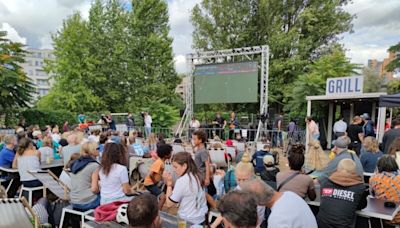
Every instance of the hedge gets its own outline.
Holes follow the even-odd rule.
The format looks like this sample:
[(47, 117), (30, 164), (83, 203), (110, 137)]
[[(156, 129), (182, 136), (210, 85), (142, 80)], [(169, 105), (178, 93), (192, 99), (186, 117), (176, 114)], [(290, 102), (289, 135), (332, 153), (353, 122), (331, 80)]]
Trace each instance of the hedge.
[(66, 110), (49, 110), (33, 109), (29, 109), (24, 111), (20, 114), (25, 118), (27, 126), (38, 124), (41, 128), (47, 125), (58, 125), (61, 131), (61, 129), (65, 121), (69, 121), (69, 125), (76, 124), (77, 122), (77, 116), (73, 114), (73, 113)]

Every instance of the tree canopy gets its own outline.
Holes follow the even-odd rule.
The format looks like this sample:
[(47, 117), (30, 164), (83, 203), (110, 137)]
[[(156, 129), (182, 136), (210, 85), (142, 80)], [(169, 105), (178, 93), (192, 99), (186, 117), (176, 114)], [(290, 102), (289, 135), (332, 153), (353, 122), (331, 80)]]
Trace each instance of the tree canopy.
[(96, 1), (91, 6), (88, 20), (85, 20), (77, 13), (65, 20), (61, 29), (53, 35), (55, 60), (48, 63), (46, 70), (53, 74), (56, 82), (51, 91), (38, 102), (38, 108), (66, 109), (73, 112), (108, 110), (112, 112), (120, 112), (137, 111), (148, 106), (153, 102), (160, 102), (164, 104), (176, 103), (174, 90), (179, 80), (174, 68), (172, 49), (172, 40), (169, 36), (168, 13), (167, 2), (160, 0), (152, 0), (132, 1), (132, 11), (128, 11), (123, 8), (118, 0)]
[(23, 70), (20, 64), (24, 63), (24, 59), (26, 52), (23, 48), (23, 44), (17, 42), (13, 42), (6, 38), (7, 33), (4, 31), (0, 31), (0, 112), (3, 113), (13, 111), (14, 108), (24, 107), (28, 106), (32, 98), (34, 91), (33, 85), (31, 81)]

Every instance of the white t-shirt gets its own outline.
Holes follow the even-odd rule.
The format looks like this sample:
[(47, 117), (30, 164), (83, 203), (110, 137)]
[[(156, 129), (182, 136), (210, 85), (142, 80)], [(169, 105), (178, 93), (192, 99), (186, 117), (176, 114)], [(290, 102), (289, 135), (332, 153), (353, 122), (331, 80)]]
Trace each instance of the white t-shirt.
[(288, 192), (283, 192), (281, 197), (274, 203), (271, 209), (271, 213), (268, 219), (268, 228), (318, 228), (316, 220), (312, 212), (307, 204), (303, 199), (293, 192), (287, 191)]
[(123, 191), (122, 184), (130, 182), (129, 181), (127, 167), (124, 166), (119, 164), (113, 164), (111, 169), (108, 175), (106, 176), (103, 171), (103, 169), (101, 169), (99, 173), (100, 181), (99, 183), (100, 187), (100, 192), (101, 200), (102, 204), (111, 202), (122, 199), (127, 197)]
[(148, 116), (145, 116), (144, 120), (145, 126), (146, 127), (151, 127), (152, 121), (152, 119), (150, 115), (146, 115)]
[(190, 176), (186, 173), (176, 181), (172, 194), (169, 198), (172, 202), (179, 203), (179, 208), (178, 213), (179, 217), (194, 224), (201, 224), (205, 219), (205, 215), (208, 209), (206, 202), (205, 192), (201, 185), (197, 182), (195, 177), (191, 173)]

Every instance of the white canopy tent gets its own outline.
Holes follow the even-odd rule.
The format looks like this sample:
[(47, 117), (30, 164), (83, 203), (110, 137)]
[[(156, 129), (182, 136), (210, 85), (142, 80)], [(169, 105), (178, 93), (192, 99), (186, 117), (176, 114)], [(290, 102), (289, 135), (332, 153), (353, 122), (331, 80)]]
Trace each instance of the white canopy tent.
[[(332, 132), (334, 121), (334, 104), (341, 102), (345, 102), (350, 103), (350, 114), (349, 118), (350, 120), (355, 116), (354, 109), (354, 102), (372, 102), (372, 107), (370, 113), (371, 119), (374, 120), (376, 119), (376, 107), (378, 107), (379, 99), (380, 95), (385, 95), (388, 93), (362, 93), (360, 94), (351, 94), (331, 95), (309, 96), (306, 97), (307, 103), (307, 116), (312, 116), (312, 102), (324, 102), (329, 104), (329, 111), (327, 129), (326, 135), (327, 141), (327, 148), (330, 149), (332, 141)], [(376, 136), (379, 142), (382, 142), (384, 132), (386, 109), (386, 107), (379, 107), (378, 111), (377, 122), (377, 129)], [(308, 147), (309, 137), (309, 133), (307, 128), (306, 131), (306, 144)]]

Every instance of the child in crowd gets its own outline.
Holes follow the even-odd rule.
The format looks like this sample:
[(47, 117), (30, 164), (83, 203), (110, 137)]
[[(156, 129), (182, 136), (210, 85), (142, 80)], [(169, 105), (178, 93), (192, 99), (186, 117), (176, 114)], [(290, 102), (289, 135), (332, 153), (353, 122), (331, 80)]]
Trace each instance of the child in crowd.
[(202, 180), (204, 180), (204, 185), (207, 186), (210, 184), (210, 159), (209, 154), (206, 148), (207, 136), (205, 132), (201, 130), (198, 130), (193, 133), (193, 143), (196, 149), (197, 149), (195, 153), (195, 158), (194, 160), (197, 167), (202, 177)]
[(262, 150), (258, 151), (257, 152), (253, 154), (252, 159), (253, 166), (255, 167), (255, 173), (258, 174), (266, 170), (265, 169), (263, 159), (265, 156), (269, 156), (273, 157), (273, 155), (270, 151), (271, 147), (270, 144), (265, 144)]
[(149, 171), (149, 175), (145, 178), (144, 184), (147, 190), (151, 192), (155, 196), (159, 197), (159, 209), (161, 210), (164, 204), (166, 199), (165, 195), (159, 186), (161, 181), (165, 166), (165, 161), (171, 158), (172, 151), (172, 147), (167, 144), (163, 144), (165, 145), (161, 145), (157, 148), (157, 152), (158, 158), (151, 166)]
[(165, 172), (163, 176), (167, 187), (167, 205), (172, 206), (175, 204), (179, 204), (178, 213), (179, 217), (195, 225), (200, 225), (204, 223), (208, 209), (207, 207), (204, 187), (202, 184), (202, 178), (199, 173), (198, 169), (190, 154), (186, 152), (179, 152), (174, 155), (172, 159), (172, 165), (176, 173), (179, 177), (176, 181), (173, 188), (173, 179), (171, 173)]
[[(280, 169), (279, 168), (275, 166), (275, 162), (273, 156), (269, 155), (265, 155), (263, 159), (264, 167), (265, 168), (260, 174), (262, 180), (268, 183), (273, 182), (277, 183), (276, 182), (276, 176), (279, 171), (280, 173)], [(271, 187), (273, 187), (272, 185)]]

